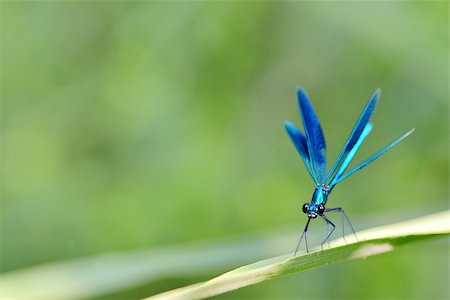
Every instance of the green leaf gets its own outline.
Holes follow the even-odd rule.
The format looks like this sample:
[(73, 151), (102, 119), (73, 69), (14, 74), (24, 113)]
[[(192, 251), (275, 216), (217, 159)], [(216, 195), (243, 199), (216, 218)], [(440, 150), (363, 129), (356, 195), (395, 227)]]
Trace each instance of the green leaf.
[(317, 248), (311, 253), (293, 257), (293, 253), (261, 261), (256, 263), (241, 267), (205, 282), (166, 292), (146, 299), (151, 300), (186, 299), (201, 299), (225, 293), (286, 275), (311, 269), (346, 260), (358, 259), (393, 251), (398, 247), (413, 242), (448, 235), (450, 231), (450, 211), (444, 212), (392, 225), (380, 227), (358, 232), (359, 242), (345, 244), (342, 238), (332, 242), (330, 249), (321, 251)]
[[(169, 277), (194, 275), (216, 272), (263, 257), (269, 257), (283, 252), (296, 236), (277, 231), (270, 234), (246, 236), (221, 242), (186, 245), (178, 245), (153, 249), (136, 250), (101, 254), (89, 257), (67, 261), (55, 262), (0, 274), (0, 299), (72, 299), (89, 298), (136, 287)], [(157, 299), (198, 299), (227, 292), (277, 277), (314, 268), (335, 262), (369, 256), (393, 250), (398, 246), (415, 241), (449, 234), (450, 211), (440, 213), (398, 224), (361, 231), (357, 233), (361, 242), (347, 245), (341, 240), (331, 241), (331, 249), (314, 252), (294, 258), (292, 253), (283, 256), (279, 256), (242, 267), (206, 282), (151, 297)]]

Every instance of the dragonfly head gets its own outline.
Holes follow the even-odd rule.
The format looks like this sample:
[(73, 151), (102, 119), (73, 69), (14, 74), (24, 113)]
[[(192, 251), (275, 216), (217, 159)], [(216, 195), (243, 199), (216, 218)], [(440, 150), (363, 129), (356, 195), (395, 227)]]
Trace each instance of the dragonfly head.
[(325, 208), (323, 204), (319, 204), (305, 203), (302, 207), (302, 211), (310, 218), (315, 218), (319, 215), (323, 214), (325, 210)]

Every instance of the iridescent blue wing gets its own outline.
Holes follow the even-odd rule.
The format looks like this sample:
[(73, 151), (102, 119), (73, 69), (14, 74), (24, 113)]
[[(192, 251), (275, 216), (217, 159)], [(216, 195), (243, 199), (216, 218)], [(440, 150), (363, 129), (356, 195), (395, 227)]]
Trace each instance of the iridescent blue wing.
[(342, 176), (334, 183), (336, 184), (348, 177), (357, 171), (361, 169), (369, 164), (383, 154), (394, 146), (401, 141), (410, 135), (416, 129), (412, 129), (406, 133), (386, 146), (381, 150), (372, 156), (367, 159), (359, 165)]
[(371, 131), (373, 127), (371, 123), (367, 123), (357, 142), (355, 143), (353, 147), (348, 153), (332, 180), (329, 184), (330, 187), (332, 187), (338, 182), (339, 182), (342, 175), (345, 172), (356, 153), (364, 140), (368, 135)]
[(316, 182), (321, 184), (325, 182), (327, 176), (328, 168), (326, 158), (326, 143), (320, 123), (306, 94), (301, 88), (298, 88), (297, 93), (298, 101), (305, 131), (308, 150), (310, 155), (311, 169), (312, 174)]
[(327, 177), (326, 182), (330, 182), (329, 185), (331, 186), (336, 183), (350, 163), (364, 139), (370, 132), (372, 126), (367, 127), (369, 124), (370, 118), (373, 113), (379, 98), (381, 91), (380, 89), (377, 89), (371, 98), (366, 105), (352, 131), (341, 152), (333, 165), (333, 166)]
[(311, 168), (310, 156), (309, 153), (306, 139), (302, 132), (290, 122), (286, 121), (284, 124), (286, 130), (293, 143), (304, 162), (306, 168), (308, 172), (312, 178), (316, 183), (317, 184), (319, 184), (314, 176), (313, 176)]

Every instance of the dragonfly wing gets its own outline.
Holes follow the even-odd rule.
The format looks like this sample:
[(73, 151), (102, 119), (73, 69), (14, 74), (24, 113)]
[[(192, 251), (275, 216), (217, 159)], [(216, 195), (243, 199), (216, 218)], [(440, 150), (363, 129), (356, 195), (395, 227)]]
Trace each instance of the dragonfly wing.
[[(337, 180), (337, 172), (335, 175), (334, 173), (340, 170), (346, 160), (346, 158), (353, 149), (355, 149), (355, 145), (359, 142), (361, 137), (366, 129), (366, 125), (368, 124), (377, 104), (381, 91), (380, 89), (377, 89), (371, 98), (366, 105), (357, 122), (354, 127), (341, 152), (333, 165), (333, 166), (327, 177), (326, 182), (332, 182)], [(353, 151), (356, 152), (359, 146)], [(354, 154), (350, 159), (353, 158)], [(344, 169), (347, 167), (345, 165)], [(347, 162), (350, 163), (350, 161)]]
[(338, 182), (340, 178), (346, 170), (360, 147), (365, 138), (368, 136), (371, 131), (373, 127), (371, 123), (367, 123), (357, 142), (353, 145), (353, 147), (348, 153), (333, 179), (328, 186), (332, 187)]
[(320, 123), (306, 94), (301, 88), (298, 88), (297, 93), (298, 101), (305, 131), (307, 144), (310, 156), (311, 166), (311, 170), (316, 182), (321, 184), (325, 182), (328, 168), (326, 158), (326, 143)]
[(337, 180), (335, 183), (336, 184), (341, 181), (348, 177), (357, 171), (363, 168), (379, 157), (394, 146), (414, 132), (415, 129), (412, 129), (397, 139), (392, 142), (376, 153), (375, 154), (364, 161), (362, 163), (339, 178)]
[(316, 182), (317, 185), (318, 183), (312, 173), (311, 166), (310, 156), (309, 153), (306, 139), (302, 132), (294, 125), (287, 121), (284, 124), (285, 128), (295, 147), (302, 158), (306, 168), (308, 172), (315, 182)]

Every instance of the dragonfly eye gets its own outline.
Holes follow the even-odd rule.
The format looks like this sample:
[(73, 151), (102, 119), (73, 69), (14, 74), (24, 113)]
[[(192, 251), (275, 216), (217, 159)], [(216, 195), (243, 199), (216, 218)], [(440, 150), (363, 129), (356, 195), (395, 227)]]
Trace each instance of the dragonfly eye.
[(318, 214), (323, 214), (325, 210), (325, 208), (321, 203), (318, 207)]
[(309, 207), (308, 203), (305, 203), (302, 207), (302, 209), (303, 213), (307, 213), (309, 208)]

